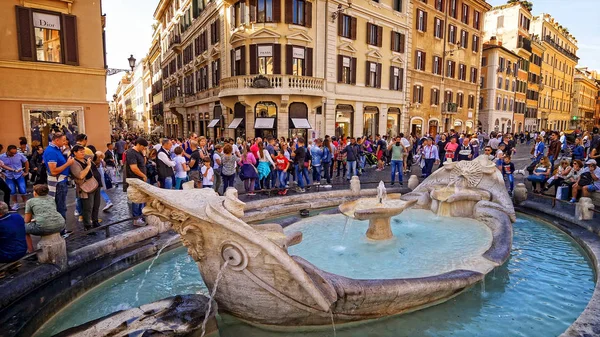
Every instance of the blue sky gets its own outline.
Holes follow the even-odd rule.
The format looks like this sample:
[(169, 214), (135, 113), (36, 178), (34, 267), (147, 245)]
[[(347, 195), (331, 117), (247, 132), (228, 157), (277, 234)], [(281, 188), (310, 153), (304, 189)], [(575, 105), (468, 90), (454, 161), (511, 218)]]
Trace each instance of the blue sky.
[[(107, 16), (106, 36), (107, 40), (107, 62), (110, 68), (128, 69), (127, 59), (131, 53), (139, 61), (146, 55), (151, 41), (153, 14), (159, 0), (103, 0), (103, 9)], [(533, 0), (533, 14), (538, 15), (543, 12), (549, 13), (554, 17), (576, 37), (579, 43), (579, 49), (577, 54), (580, 58), (578, 67), (586, 66), (600, 71), (600, 13), (599, 9), (600, 0)], [(107, 99), (111, 100), (122, 74), (107, 77)], [(506, 0), (487, 0), (491, 5), (496, 6), (504, 4)]]

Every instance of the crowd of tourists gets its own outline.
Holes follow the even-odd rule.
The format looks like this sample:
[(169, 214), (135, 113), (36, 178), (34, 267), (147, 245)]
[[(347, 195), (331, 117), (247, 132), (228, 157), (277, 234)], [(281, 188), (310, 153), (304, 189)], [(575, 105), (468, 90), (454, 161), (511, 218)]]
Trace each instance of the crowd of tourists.
[[(467, 134), (453, 131), (434, 135), (365, 136), (361, 137), (341, 136), (312, 139), (296, 138), (208, 139), (193, 133), (186, 138), (145, 139), (134, 133), (114, 133), (111, 142), (99, 148), (89, 144), (85, 134), (54, 132), (49, 135), (49, 145), (44, 149), (38, 140), (29, 145), (25, 137), (19, 138), (19, 145), (9, 145), (5, 151), (0, 144), (0, 189), (4, 194), (4, 201), (0, 203), (0, 263), (14, 261), (33, 249), (29, 235), (69, 234), (65, 229), (68, 189), (75, 186), (76, 204), (75, 216), (85, 230), (100, 226), (100, 206), (104, 199), (103, 211), (108, 213), (113, 205), (106, 190), (122, 184), (126, 191), (126, 178), (136, 178), (164, 189), (182, 189), (185, 182), (196, 188), (210, 188), (221, 194), (241, 181), (248, 197), (264, 192), (286, 195), (290, 189), (300, 194), (314, 186), (331, 189), (333, 183), (342, 183), (369, 170), (380, 171), (390, 168), (389, 185), (403, 184), (405, 174), (414, 164), (420, 167), (422, 177), (426, 177), (449, 161), (468, 161), (483, 155), (495, 163), (508, 183), (510, 194), (514, 187), (514, 176), (517, 171), (511, 159), (519, 142), (531, 147), (532, 163), (526, 168), (535, 193), (541, 193), (553, 187), (562, 197), (575, 201), (578, 196), (586, 196), (600, 189), (600, 169), (596, 166), (600, 156), (600, 136), (595, 128), (592, 133), (577, 134), (570, 142), (565, 134), (552, 131), (514, 134), (493, 132), (488, 135), (483, 133)], [(142, 214), (143, 204), (132, 203), (134, 226), (146, 226)], [(33, 198), (27, 200), (27, 186), (32, 186)], [(21, 207), (25, 208), (23, 217), (16, 212)]]

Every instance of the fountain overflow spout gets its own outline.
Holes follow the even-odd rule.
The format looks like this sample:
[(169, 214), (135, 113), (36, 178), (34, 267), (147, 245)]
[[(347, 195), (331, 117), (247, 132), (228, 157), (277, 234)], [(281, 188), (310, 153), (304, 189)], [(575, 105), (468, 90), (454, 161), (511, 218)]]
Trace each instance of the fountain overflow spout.
[(383, 181), (380, 181), (379, 186), (378, 184), (377, 190), (378, 200), (381, 205), (385, 199), (386, 199), (387, 195), (386, 189)]

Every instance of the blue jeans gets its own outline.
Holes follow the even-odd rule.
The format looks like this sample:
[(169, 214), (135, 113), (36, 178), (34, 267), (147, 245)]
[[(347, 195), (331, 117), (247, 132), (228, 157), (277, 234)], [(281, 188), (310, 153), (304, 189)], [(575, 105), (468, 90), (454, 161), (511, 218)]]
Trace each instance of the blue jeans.
[(296, 164), (295, 167), (295, 174), (297, 178), (297, 182), (299, 187), (302, 188), (305, 186), (304, 179), (306, 179), (306, 185), (310, 184), (310, 182), (308, 178), (308, 169), (302, 165), (300, 168), (298, 164)]
[(133, 203), (131, 204), (132, 208), (132, 216), (134, 217), (138, 217), (142, 216), (142, 210), (145, 206), (145, 203)]
[(102, 188), (100, 191), (100, 193), (106, 204), (112, 203), (109, 196), (108, 195), (104, 189)]
[(552, 174), (554, 171), (554, 163), (555, 159), (553, 155), (549, 155), (548, 158), (551, 164), (551, 168), (550, 173)]
[(357, 175), (357, 162), (355, 161), (347, 161), (347, 180), (349, 180), (351, 179), (353, 175)]
[(320, 165), (316, 166), (313, 166), (313, 182), (320, 182), (321, 180), (322, 166)]
[(167, 177), (163, 179), (160, 179), (160, 182), (161, 188), (166, 189), (172, 189), (173, 187), (173, 178), (171, 177)]
[(188, 180), (187, 176), (186, 178), (176, 178), (175, 181), (176, 181), (175, 185), (175, 189), (178, 190), (182, 189), (182, 185), (183, 183), (188, 181)]
[(83, 213), (83, 208), (81, 199), (78, 197), (76, 197), (76, 212), (80, 215), (84, 214)]
[(277, 175), (279, 183), (279, 188), (285, 188), (285, 187), (287, 183), (287, 172), (282, 170), (279, 170), (275, 171)]
[(324, 174), (324, 178), (326, 179), (327, 184), (331, 184), (331, 163), (329, 162), (323, 162), (322, 165), (323, 170)]
[(403, 161), (401, 160), (392, 160), (391, 163), (391, 169), (392, 167), (391, 176), (391, 181), (393, 184), (395, 180), (396, 172), (397, 172), (399, 176), (399, 182), (402, 183), (403, 179)]
[(67, 180), (60, 182), (56, 184), (55, 201), (57, 210), (66, 221), (67, 206), (67, 202), (66, 204), (68, 189)]
[(425, 177), (428, 177), (432, 172), (433, 166), (436, 160), (434, 159), (424, 159), (425, 163), (425, 165), (423, 168), (422, 172)]
[(366, 163), (366, 157), (365, 155), (361, 155), (360, 157), (359, 155), (360, 164), (359, 168), (362, 170), (364, 170)]
[(24, 195), (27, 193), (26, 188), (26, 184), (24, 176), (20, 176), (22, 177), (10, 179), (12, 178), (6, 178), (6, 182), (11, 192), (11, 195), (15, 195), (19, 194)]
[(510, 190), (508, 191), (513, 191), (514, 187), (514, 175), (512, 174), (507, 174), (507, 177), (509, 182)]

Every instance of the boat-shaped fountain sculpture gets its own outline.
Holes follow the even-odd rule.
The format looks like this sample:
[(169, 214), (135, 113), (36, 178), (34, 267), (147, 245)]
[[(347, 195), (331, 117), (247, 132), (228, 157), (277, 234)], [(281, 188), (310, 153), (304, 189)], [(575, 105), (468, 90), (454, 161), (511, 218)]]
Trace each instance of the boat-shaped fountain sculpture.
[(374, 219), (377, 213), (388, 220), (373, 222), (377, 229), (366, 236), (376, 240), (389, 238), (389, 217), (409, 207), (430, 210), (434, 216), (441, 212), (443, 216), (462, 217), (474, 219), (489, 227), (492, 237), (489, 247), (477, 264), (427, 277), (396, 279), (352, 279), (324, 271), (300, 257), (288, 254), (288, 245), (301, 243), (301, 235), (286, 236), (279, 225), (251, 225), (243, 222), (244, 204), (237, 197), (237, 192), (231, 188), (221, 197), (208, 188), (178, 191), (160, 189), (138, 180), (129, 180), (128, 196), (133, 202), (146, 203), (144, 213), (171, 222), (173, 229), (180, 233), (182, 241), (191, 257), (196, 261), (204, 281), (212, 290), (218, 275), (222, 274), (215, 296), (219, 309), (251, 323), (269, 325), (299, 326), (331, 324), (332, 316), (336, 323), (373, 319), (417, 310), (446, 301), (484, 278), (485, 274), (505, 262), (509, 255), (512, 241), (512, 224), (515, 220), (515, 213), (501, 175), (493, 163), (480, 156), (475, 161), (448, 163), (421, 183), (414, 191), (398, 198), (378, 199), (366, 202), (369, 207), (362, 207), (359, 200), (341, 207), (343, 212), (360, 219)]

